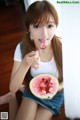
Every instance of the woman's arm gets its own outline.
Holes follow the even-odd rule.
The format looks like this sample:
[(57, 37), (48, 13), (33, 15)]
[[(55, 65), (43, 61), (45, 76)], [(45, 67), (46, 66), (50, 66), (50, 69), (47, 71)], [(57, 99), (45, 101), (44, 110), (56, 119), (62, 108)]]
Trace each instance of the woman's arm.
[(17, 91), (20, 87), (23, 82), (24, 78), (26, 74), (29, 69), (29, 67), (27, 64), (25, 67), (23, 60), (21, 63), (16, 61), (15, 60), (13, 67), (12, 74), (11, 75), (10, 86), (9, 87), (11, 92), (15, 92), (13, 93), (17, 92)]
[(34, 62), (36, 65), (39, 56), (38, 56), (36, 51), (33, 51), (28, 54), (23, 58), (22, 62), (20, 62), (14, 61), (13, 69), (12, 72), (11, 76), (10, 85), (9, 87), (11, 92), (15, 92), (14, 93), (18, 91), (16, 90), (20, 90), (19, 89), (22, 84), (26, 74), (27, 73), (29, 69), (33, 64)]

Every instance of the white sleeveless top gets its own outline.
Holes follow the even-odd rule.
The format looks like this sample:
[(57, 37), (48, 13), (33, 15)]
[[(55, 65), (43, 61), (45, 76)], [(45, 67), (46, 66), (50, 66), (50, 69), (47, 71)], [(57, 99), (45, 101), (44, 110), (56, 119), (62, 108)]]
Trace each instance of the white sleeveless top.
[[(40, 61), (39, 65), (39, 69), (35, 70), (35, 69), (31, 67), (30, 72), (31, 76), (34, 77), (40, 74), (47, 74), (45, 73), (50, 74), (51, 74), (58, 78), (58, 71), (53, 57), (49, 62), (44, 62)], [(19, 43), (16, 48), (14, 56), (14, 61), (16, 61), (21, 62), (22, 60), (21, 50), (20, 47), (20, 43)]]

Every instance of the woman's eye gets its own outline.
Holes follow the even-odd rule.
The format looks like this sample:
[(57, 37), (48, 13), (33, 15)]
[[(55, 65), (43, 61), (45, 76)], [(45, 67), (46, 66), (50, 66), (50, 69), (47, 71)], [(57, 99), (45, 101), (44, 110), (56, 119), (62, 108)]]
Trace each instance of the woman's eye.
[(48, 28), (50, 28), (54, 27), (54, 25), (50, 25), (52, 24), (48, 25)]
[(37, 24), (32, 26), (35, 28), (39, 28), (39, 25)]

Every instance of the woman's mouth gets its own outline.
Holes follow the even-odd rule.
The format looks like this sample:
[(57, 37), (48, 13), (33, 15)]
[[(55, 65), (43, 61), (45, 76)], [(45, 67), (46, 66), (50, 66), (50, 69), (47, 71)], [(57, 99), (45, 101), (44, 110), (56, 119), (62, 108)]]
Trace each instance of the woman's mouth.
[(40, 40), (40, 47), (41, 49), (45, 49), (47, 46), (46, 40), (41, 40), (40, 38), (39, 42)]

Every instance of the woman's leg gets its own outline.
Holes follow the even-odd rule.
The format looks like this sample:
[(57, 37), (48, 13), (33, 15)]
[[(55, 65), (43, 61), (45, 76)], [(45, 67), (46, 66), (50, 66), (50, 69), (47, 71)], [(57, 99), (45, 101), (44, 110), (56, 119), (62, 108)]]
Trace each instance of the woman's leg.
[[(17, 100), (16, 95), (15, 93), (10, 92), (0, 97), (0, 105), (2, 105), (8, 103), (9, 103), (9, 120), (14, 120), (16, 115), (16, 111), (17, 112), (19, 107), (18, 104)], [(19, 89), (22, 93), (24, 91), (25, 85), (21, 85), (20, 89)]]
[(38, 109), (37, 110), (36, 117), (35, 115), (35, 120), (51, 120), (51, 119), (53, 115), (50, 111), (43, 107), (39, 105)]
[(15, 117), (19, 107), (18, 104), (16, 96), (16, 94), (12, 94), (10, 99), (9, 102), (9, 120), (15, 120)]
[[(13, 99), (14, 99), (14, 96), (15, 94), (11, 92), (8, 93), (4, 95), (0, 96), (0, 105), (8, 103)], [(26, 86), (22, 84), (19, 90), (22, 92), (24, 91), (25, 87)]]
[(10, 92), (4, 95), (0, 96), (0, 105), (4, 104), (9, 103), (9, 101), (11, 97), (12, 93)]
[[(19, 109), (15, 120), (34, 120), (37, 108), (37, 103), (31, 100), (32, 99), (23, 98), (21, 105)], [(40, 118), (40, 120), (41, 120), (41, 119)]]
[(16, 98), (16, 94), (11, 92), (8, 93), (0, 97), (0, 105), (2, 105), (8, 103), (9, 103), (9, 120), (14, 120), (18, 107), (17, 99)]

